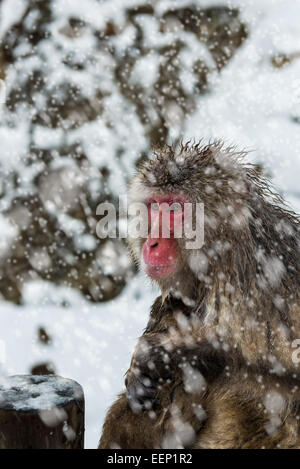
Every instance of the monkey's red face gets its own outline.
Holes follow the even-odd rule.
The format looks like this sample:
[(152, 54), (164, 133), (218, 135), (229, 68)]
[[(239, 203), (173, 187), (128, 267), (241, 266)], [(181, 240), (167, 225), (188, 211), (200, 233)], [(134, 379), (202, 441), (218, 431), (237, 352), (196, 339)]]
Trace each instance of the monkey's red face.
[(142, 252), (147, 274), (152, 278), (157, 280), (165, 278), (171, 275), (176, 271), (178, 264), (178, 244), (174, 236), (177, 233), (182, 229), (184, 213), (184, 198), (171, 196), (159, 197), (154, 197), (148, 200), (148, 218), (149, 234), (147, 239), (144, 244)]

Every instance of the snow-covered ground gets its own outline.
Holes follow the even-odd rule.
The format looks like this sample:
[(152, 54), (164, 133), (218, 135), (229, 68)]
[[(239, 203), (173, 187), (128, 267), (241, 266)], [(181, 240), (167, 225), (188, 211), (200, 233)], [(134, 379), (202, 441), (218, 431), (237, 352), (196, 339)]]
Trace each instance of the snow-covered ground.
[[(222, 137), (240, 146), (253, 150), (248, 159), (264, 164), (271, 175), (275, 184), (284, 194), (296, 211), (300, 212), (300, 190), (299, 185), (300, 161), (300, 0), (232, 0), (231, 4), (241, 6), (243, 18), (249, 26), (249, 37), (226, 68), (211, 77), (211, 92), (199, 100), (197, 109), (185, 122), (184, 137), (200, 138)], [(155, 294), (143, 276), (139, 274), (117, 299), (109, 303), (97, 305), (90, 304), (73, 292), (40, 283), (27, 285), (25, 293), (25, 305), (21, 307), (1, 302), (0, 359), (4, 374), (27, 374), (31, 366), (40, 361), (53, 361), (59, 375), (77, 380), (83, 387), (86, 397), (86, 448), (96, 447), (105, 412), (123, 386), (124, 377), (136, 339), (145, 327), (150, 306)], [(49, 346), (39, 344), (35, 335), (39, 326), (43, 326), (53, 336), (54, 342)], [(284, 66), (277, 68), (272, 65), (272, 58), (281, 54), (288, 54), (292, 60)], [(70, 304), (67, 308), (61, 306), (61, 300), (67, 296)], [(200, 3), (205, 6), (224, 2), (206, 0)], [(7, 135), (8, 142), (13, 138)], [(13, 144), (18, 145), (14, 137)]]

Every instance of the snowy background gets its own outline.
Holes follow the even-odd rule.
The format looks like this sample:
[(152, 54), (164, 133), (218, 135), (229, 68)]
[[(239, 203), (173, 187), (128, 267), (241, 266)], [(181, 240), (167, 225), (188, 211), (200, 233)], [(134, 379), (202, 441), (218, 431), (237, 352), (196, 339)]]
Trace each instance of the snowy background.
[(147, 154), (151, 145), (191, 138), (223, 138), (251, 151), (248, 160), (263, 166), (275, 185), (296, 211), (300, 212), (300, 0), (234, 0), (230, 2), (206, 0), (84, 0), (3, 0), (0, 5), (0, 151), (0, 321), (0, 367), (3, 374), (14, 374), (52, 372), (77, 380), (84, 388), (86, 399), (86, 448), (96, 448), (106, 410), (123, 387), (124, 376), (136, 340), (145, 326), (150, 305), (156, 294), (142, 274), (137, 274), (128, 257), (125, 244), (117, 240), (99, 240), (96, 235), (96, 206), (105, 200), (115, 202), (126, 190), (126, 183), (134, 171), (136, 162)]

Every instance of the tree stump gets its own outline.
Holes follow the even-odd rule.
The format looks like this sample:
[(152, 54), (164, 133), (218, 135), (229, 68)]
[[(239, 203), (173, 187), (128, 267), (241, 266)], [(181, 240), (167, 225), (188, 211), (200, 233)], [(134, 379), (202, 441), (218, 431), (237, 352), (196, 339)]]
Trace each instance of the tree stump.
[(84, 445), (84, 396), (82, 388), (77, 382), (54, 375), (21, 375), (4, 378), (0, 378), (0, 449), (83, 449)]

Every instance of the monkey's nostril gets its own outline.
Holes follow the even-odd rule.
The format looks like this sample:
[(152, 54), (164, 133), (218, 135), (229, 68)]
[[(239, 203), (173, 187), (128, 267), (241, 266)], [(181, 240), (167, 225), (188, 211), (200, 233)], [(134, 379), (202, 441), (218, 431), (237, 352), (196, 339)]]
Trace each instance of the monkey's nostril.
[(151, 245), (151, 249), (156, 248), (158, 246), (158, 242), (156, 242)]

